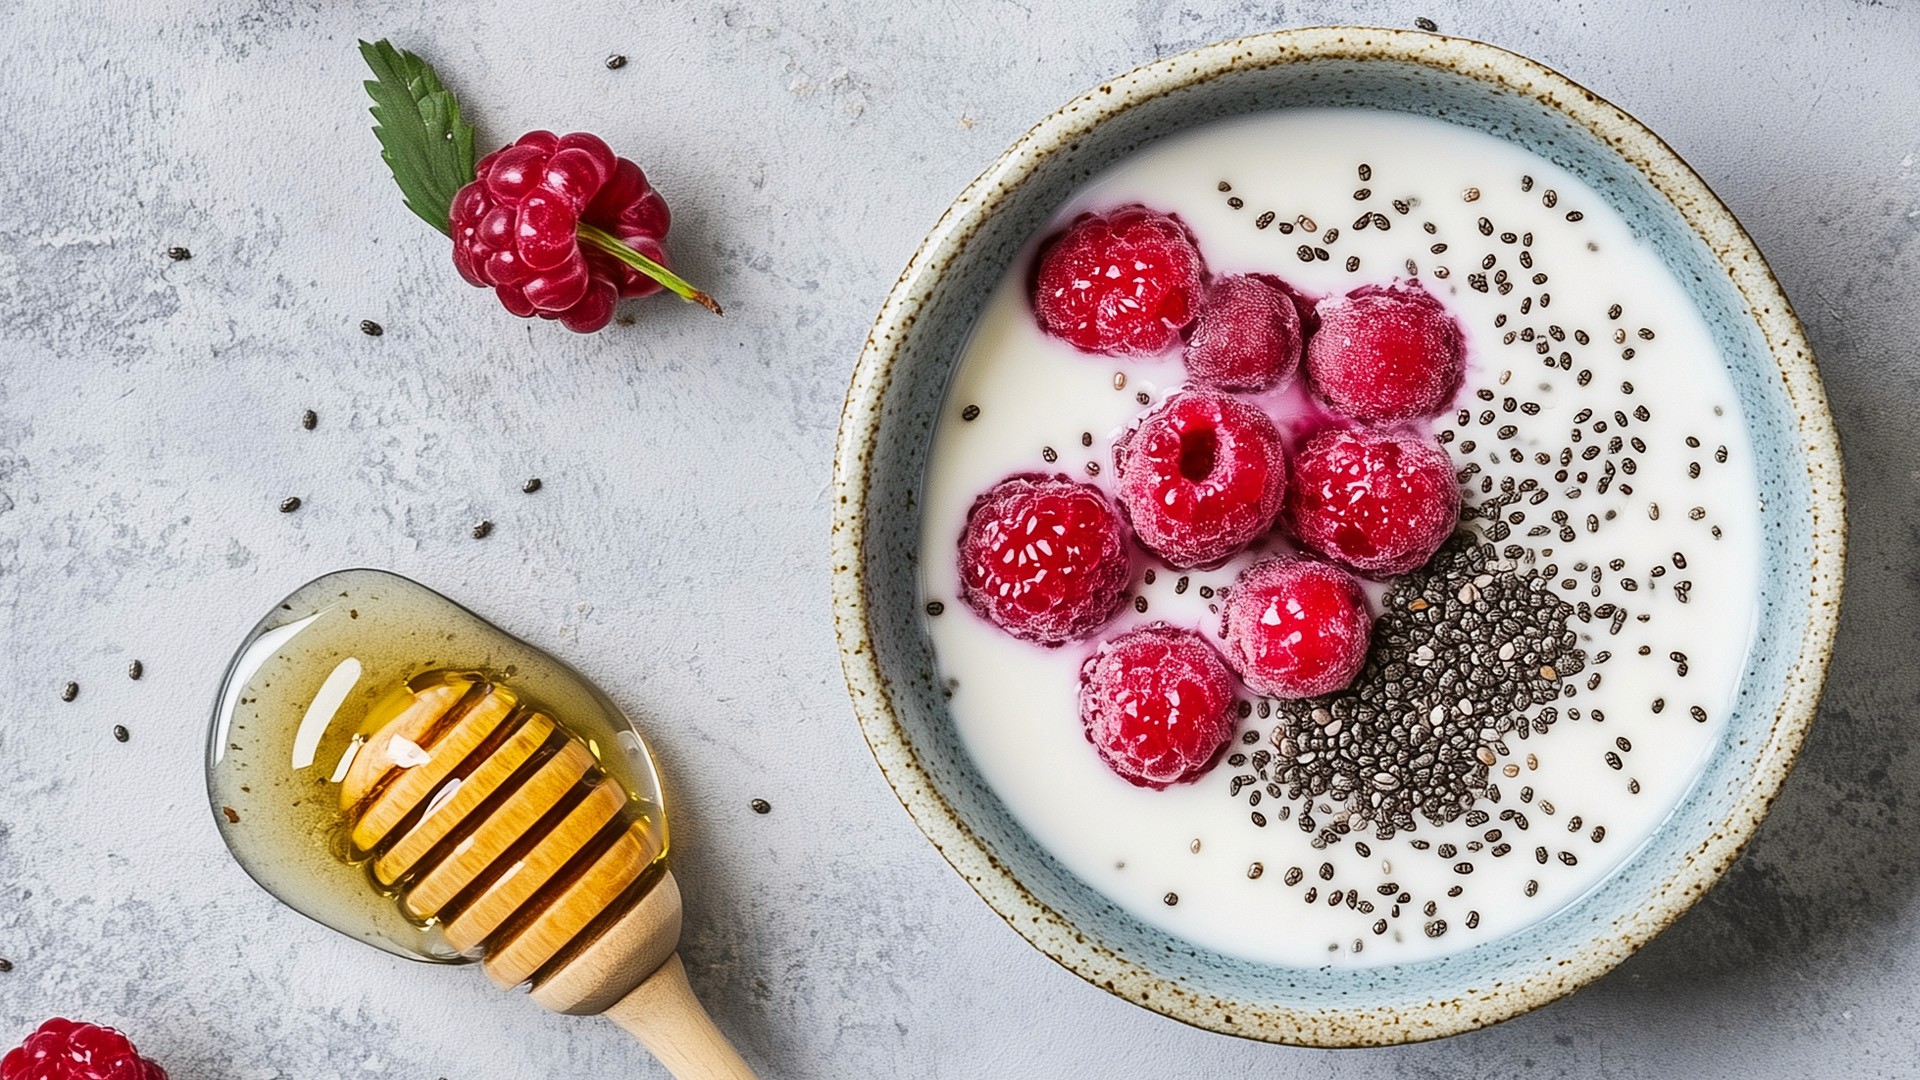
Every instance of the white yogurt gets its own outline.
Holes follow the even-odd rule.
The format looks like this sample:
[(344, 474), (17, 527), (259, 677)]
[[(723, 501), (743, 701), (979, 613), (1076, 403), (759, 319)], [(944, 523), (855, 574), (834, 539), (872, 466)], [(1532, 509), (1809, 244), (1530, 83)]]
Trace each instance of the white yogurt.
[[(1252, 771), (1223, 761), (1195, 782), (1156, 792), (1135, 787), (1109, 773), (1082, 735), (1077, 716), (1078, 669), (1095, 640), (1049, 650), (1013, 639), (976, 616), (961, 599), (955, 547), (974, 496), (1012, 472), (1060, 472), (1109, 487), (1113, 437), (1184, 378), (1179, 356), (1136, 362), (1083, 355), (1037, 331), (1024, 294), (1028, 260), (1019, 260), (984, 308), (943, 406), (925, 486), (922, 561), (925, 598), (945, 605), (928, 623), (958, 730), (986, 779), (1025, 828), (1078, 876), (1143, 920), (1207, 948), (1257, 961), (1306, 966), (1366, 966), (1436, 957), (1513, 931), (1557, 910), (1591, 889), (1640, 847), (1694, 780), (1728, 710), (1753, 632), (1759, 559), (1756, 487), (1742, 417), (1705, 323), (1667, 269), (1582, 182), (1507, 142), (1437, 121), (1369, 110), (1296, 110), (1214, 125), (1157, 144), (1088, 185), (1057, 218), (1134, 201), (1177, 213), (1189, 224), (1213, 273), (1271, 272), (1316, 295), (1406, 276), (1408, 260), (1467, 331), (1470, 367), (1457, 407), (1473, 414), (1448, 447), (1459, 468), (1478, 461), (1487, 475), (1536, 479), (1550, 494), (1502, 544), (1526, 545), (1525, 566), (1557, 565), (1567, 601), (1624, 605), (1632, 614), (1616, 634), (1606, 619), (1572, 623), (1590, 660), (1551, 731), (1510, 745), (1491, 776), (1504, 796), (1484, 825), (1421, 826), (1384, 842), (1360, 830), (1320, 851), (1292, 821), (1273, 821), (1288, 800), (1265, 796), (1266, 827), (1254, 824), (1246, 792), (1230, 797), (1231, 778)], [(1132, 588), (1149, 602), (1145, 615), (1130, 606), (1096, 638), (1159, 619), (1217, 634), (1218, 616), (1200, 586), (1226, 586), (1257, 551), (1214, 571), (1184, 573), (1138, 558)], [(1600, 495), (1593, 480), (1555, 482), (1559, 454), (1599, 446), (1615, 435), (1645, 440), (1634, 471)], [(1272, 724), (1255, 714), (1240, 725), (1260, 738), (1228, 753), (1269, 749)], [(1411, 896), (1398, 915), (1378, 887), (1389, 882)], [(1497, 257), (1484, 293), (1470, 283), (1489, 252)], [(1352, 227), (1361, 212), (1385, 214), (1391, 229)], [(1537, 416), (1503, 411), (1508, 395), (1540, 405)], [(1493, 858), (1487, 829), (1500, 827), (1512, 852)], [(1286, 428), (1287, 395), (1261, 398)], [(1568, 437), (1580, 409), (1594, 410), (1577, 444)], [(1373, 911), (1325, 897), (1353, 888)], [(1575, 538), (1563, 542), (1553, 511), (1565, 510)], [(1525, 813), (1528, 830), (1498, 818), (1504, 808)], [(1302, 243), (1327, 250), (1328, 259), (1299, 260)], [(1604, 583), (1595, 588), (1582, 564), (1601, 564)], [(1464, 485), (1469, 503), (1483, 499), (1476, 475)], [(1688, 604), (1675, 597), (1678, 582), (1692, 582)], [(1511, 422), (1522, 430), (1504, 441), (1496, 429)], [(1435, 427), (1457, 428), (1451, 411)]]

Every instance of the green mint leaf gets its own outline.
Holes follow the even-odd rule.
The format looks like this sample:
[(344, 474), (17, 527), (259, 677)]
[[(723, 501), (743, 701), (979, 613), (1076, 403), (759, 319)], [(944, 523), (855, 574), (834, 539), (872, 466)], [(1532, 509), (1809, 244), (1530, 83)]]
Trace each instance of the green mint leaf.
[(455, 96), (443, 87), (431, 66), (415, 54), (396, 48), (384, 39), (375, 43), (359, 42), (360, 53), (376, 77), (363, 84), (373, 102), (374, 131), (385, 159), (409, 209), (441, 232), (450, 234), (449, 208), (459, 189), (475, 178), (472, 126), (462, 120)]

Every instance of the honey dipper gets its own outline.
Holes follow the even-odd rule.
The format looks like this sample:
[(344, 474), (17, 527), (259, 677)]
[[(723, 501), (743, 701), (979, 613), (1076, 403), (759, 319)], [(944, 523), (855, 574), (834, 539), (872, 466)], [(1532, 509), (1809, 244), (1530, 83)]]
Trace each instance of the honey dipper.
[(679, 1080), (752, 1080), (753, 1074), (695, 999), (676, 949), (681, 923), (681, 894), (663, 859), (663, 837), (630, 808), (627, 791), (601, 768), (592, 749), (551, 717), (520, 702), (511, 688), (462, 674), (396, 695), (393, 715), (359, 746), (340, 787), (356, 856), (371, 858), (371, 871), (418, 922), (436, 921), (456, 950), (481, 957), (488, 976), (503, 989), (530, 983), (533, 1000), (559, 1013), (604, 1014), (637, 1037)]

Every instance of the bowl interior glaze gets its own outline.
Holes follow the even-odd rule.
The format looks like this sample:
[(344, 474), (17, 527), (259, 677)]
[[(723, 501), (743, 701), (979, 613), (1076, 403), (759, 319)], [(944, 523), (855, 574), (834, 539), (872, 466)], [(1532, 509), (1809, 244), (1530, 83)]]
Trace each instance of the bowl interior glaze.
[[(984, 899), (1037, 948), (1099, 987), (1187, 1023), (1252, 1038), (1319, 1046), (1375, 1045), (1438, 1037), (1504, 1019), (1563, 995), (1604, 973), (1683, 912), (1738, 854), (1779, 787), (1814, 713), (1838, 608), (1845, 526), (1837, 449), (1811, 353), (1783, 296), (1745, 232), (1693, 172), (1638, 122), (1547, 68), (1488, 45), (1412, 32), (1340, 28), (1280, 32), (1209, 47), (1132, 71), (1076, 100), (1030, 131), (955, 202), (922, 246), (885, 305), (852, 380), (836, 458), (835, 605), (850, 693), (876, 759), (915, 821)], [(1764, 507), (1760, 621), (1724, 738), (1669, 821), (1613, 875), (1572, 905), (1522, 931), (1434, 961), (1360, 970), (1273, 967), (1205, 951), (1139, 922), (1073, 876), (1024, 832), (978, 775), (944, 706), (918, 602), (919, 494), (936, 413), (981, 303), (1035, 230), (1088, 179), (1158, 138), (1215, 120), (1295, 106), (1344, 106), (1416, 113), (1494, 134), (1574, 172), (1613, 205), (1691, 291), (1728, 365), (1751, 431)]]

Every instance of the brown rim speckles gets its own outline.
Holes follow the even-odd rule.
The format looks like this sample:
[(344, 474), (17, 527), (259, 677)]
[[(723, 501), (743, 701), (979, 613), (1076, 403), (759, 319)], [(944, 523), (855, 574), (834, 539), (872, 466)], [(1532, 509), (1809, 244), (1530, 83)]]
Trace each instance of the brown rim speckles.
[[(1494, 46), (1420, 32), (1356, 28), (1289, 30), (1222, 43), (1138, 68), (1082, 95), (1034, 127), (959, 196), (916, 252), (883, 306), (852, 376), (835, 459), (836, 512), (832, 536), (835, 618), (850, 698), (876, 761), (914, 822), (956, 870), (1009, 925), (1062, 966), (1104, 990), (1176, 1019), (1210, 1030), (1276, 1042), (1329, 1047), (1381, 1045), (1437, 1038), (1495, 1023), (1557, 999), (1600, 977), (1684, 913), (1738, 856), (1775, 798), (1816, 711), (1838, 617), (1845, 547), (1844, 496), (1838, 446), (1809, 345), (1795, 316), (1756, 247), (1712, 191), (1663, 141), (1619, 109), (1550, 69)], [(895, 691), (876, 656), (862, 563), (874, 442), (896, 361), (936, 282), (978, 229), (1047, 156), (1111, 117), (1154, 99), (1235, 71), (1324, 59), (1413, 63), (1453, 72), (1548, 105), (1590, 132), (1646, 177), (1716, 254), (1772, 352), (1805, 459), (1812, 520), (1808, 621), (1765, 741), (1725, 817), (1634, 911), (1518, 978), (1460, 990), (1453, 998), (1396, 1006), (1297, 1007), (1200, 993), (1108, 948), (1036, 898), (942, 797), (895, 712)]]

